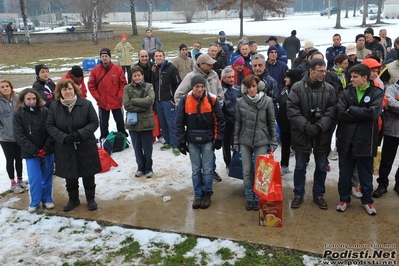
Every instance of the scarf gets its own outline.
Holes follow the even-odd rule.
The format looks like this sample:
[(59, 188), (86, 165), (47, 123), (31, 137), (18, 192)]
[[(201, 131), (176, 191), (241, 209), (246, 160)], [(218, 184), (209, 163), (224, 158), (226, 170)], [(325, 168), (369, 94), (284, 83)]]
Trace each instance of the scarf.
[(264, 95), (264, 93), (265, 92), (261, 91), (258, 93), (253, 97), (248, 94), (247, 93), (248, 99), (249, 99), (254, 103), (255, 103), (259, 102)]
[(333, 69), (336, 73), (338, 78), (340, 81), (342, 85), (343, 89), (346, 89), (347, 85), (346, 81), (346, 77), (344, 73), (344, 70), (336, 65), (334, 63)]
[(73, 108), (76, 103), (77, 99), (77, 98), (76, 94), (72, 99), (60, 99), (61, 104), (63, 104), (63, 105), (68, 107), (69, 112), (71, 113)]

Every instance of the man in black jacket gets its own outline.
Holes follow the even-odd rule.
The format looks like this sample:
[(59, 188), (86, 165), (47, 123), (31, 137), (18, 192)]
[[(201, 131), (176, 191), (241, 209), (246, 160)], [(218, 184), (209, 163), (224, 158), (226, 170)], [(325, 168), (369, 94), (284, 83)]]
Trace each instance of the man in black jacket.
[(140, 66), (144, 71), (144, 81), (147, 83), (151, 83), (152, 73), (153, 73), (153, 69), (152, 69), (154, 64), (151, 61), (150, 63), (148, 52), (145, 50), (141, 50), (138, 52), (138, 56), (139, 60), (135, 65), (136, 66)]
[(300, 41), (296, 36), (297, 33), (295, 29), (291, 32), (291, 36), (286, 38), (283, 43), (283, 45), (282, 45), (286, 52), (288, 59), (292, 60), (291, 61), (291, 67), (293, 64), (293, 60), (296, 58), (296, 54), (300, 51), (301, 46)]

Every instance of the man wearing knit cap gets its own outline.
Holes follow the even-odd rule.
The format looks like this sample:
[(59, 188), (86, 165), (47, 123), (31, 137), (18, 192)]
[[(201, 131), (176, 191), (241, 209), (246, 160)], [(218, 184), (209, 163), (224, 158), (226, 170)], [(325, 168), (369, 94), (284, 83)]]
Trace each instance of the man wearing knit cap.
[(384, 61), (386, 56), (386, 52), (385, 47), (378, 41), (380, 41), (380, 37), (376, 36), (374, 36), (374, 30), (370, 27), (365, 29), (364, 33), (366, 41), (365, 47), (370, 50), (373, 51), (380, 51), (382, 54), (382, 60)]
[(179, 72), (180, 78), (183, 79), (187, 74), (193, 70), (193, 61), (187, 56), (188, 52), (188, 49), (186, 45), (185, 44), (181, 44), (179, 47), (179, 53), (177, 57), (173, 59), (173, 65), (175, 65)]
[(269, 38), (264, 42), (268, 43), (269, 46), (275, 46), (277, 49), (278, 55), (278, 59), (286, 64), (288, 63), (288, 59), (286, 53), (284, 49), (278, 42), (276, 37), (274, 36), (269, 36)]
[(371, 52), (370, 50), (365, 48), (366, 38), (364, 34), (359, 34), (355, 37), (357, 53), (356, 56), (359, 61), (361, 61), (366, 58), (367, 58), (367, 55), (371, 54)]
[(291, 60), (291, 66), (293, 65), (293, 61), (296, 57), (296, 55), (300, 50), (301, 46), (300, 41), (296, 36), (297, 33), (295, 29), (291, 32), (291, 36), (286, 38), (283, 43), (283, 47), (286, 52), (287, 56), (287, 58)]
[(237, 55), (233, 57), (231, 61), (232, 63), (232, 68), (234, 72), (234, 82), (233, 84), (240, 86), (244, 78), (250, 74), (251, 74), (251, 70), (250, 70), (244, 65), (245, 63), (244, 58), (243, 60), (242, 56)]
[(117, 131), (122, 133), (128, 136), (127, 132), (125, 131), (122, 110), (123, 94), (124, 88), (127, 84), (125, 75), (121, 67), (116, 65), (111, 62), (111, 51), (107, 48), (102, 48), (100, 51), (100, 58), (102, 63), (94, 67), (90, 74), (88, 82), (88, 88), (93, 97), (97, 101), (100, 126), (100, 138), (106, 138), (109, 133), (108, 127), (109, 125), (109, 118), (110, 112), (111, 110), (117, 127)]
[(134, 50), (132, 46), (127, 40), (126, 34), (122, 34), (121, 37), (121, 42), (120, 42), (115, 46), (114, 51), (114, 52), (119, 59), (119, 63), (123, 70), (126, 76), (127, 73), (128, 84), (129, 83), (130, 84), (132, 80), (131, 73), (132, 57), (131, 59), (132, 54), (133, 56)]
[(222, 148), (222, 141), (224, 136), (225, 124), (225, 119), (220, 105), (215, 95), (207, 92), (207, 82), (202, 74), (191, 75), (190, 84), (190, 92), (183, 96), (178, 106), (176, 118), (176, 135), (179, 146), (179, 151), (186, 156), (188, 151), (192, 167), (192, 178), (194, 193), (194, 200), (192, 206), (193, 209), (205, 209), (209, 207), (211, 202), (211, 197), (213, 194), (213, 180), (214, 176), (213, 172), (214, 156), (215, 158), (214, 150)]
[(230, 39), (229, 40), (226, 36), (226, 34), (224, 31), (220, 31), (219, 33), (219, 37), (217, 41), (221, 46), (222, 50), (226, 53), (226, 64), (230, 62), (231, 56), (234, 50), (234, 46)]
[(341, 45), (341, 38), (340, 34), (337, 33), (333, 35), (333, 45), (327, 48), (325, 53), (327, 61), (327, 70), (330, 70), (334, 65), (334, 61), (336, 56), (340, 54), (345, 54), (345, 51), (346, 47)]
[(276, 81), (278, 85), (278, 88), (280, 92), (285, 86), (285, 74), (288, 69), (288, 68), (287, 64), (282, 61), (278, 60), (278, 51), (277, 47), (273, 46), (268, 47), (267, 55), (268, 53), (268, 58), (266, 62), (266, 68), (268, 71), (270, 76), (272, 76)]
[(39, 65), (35, 65), (35, 69), (36, 75), (37, 75), (36, 80), (33, 84), (32, 88), (38, 91), (42, 98), (46, 103), (45, 105), (48, 109), (54, 100), (55, 102), (55, 96), (53, 92), (54, 92), (56, 86), (54, 82), (49, 78), (49, 69), (47, 65), (43, 64), (37, 64)]
[(87, 91), (86, 86), (84, 80), (84, 74), (82, 68), (79, 66), (76, 65), (72, 67), (60, 80), (65, 79), (72, 79), (77, 86), (79, 86), (79, 87), (81, 91), (81, 97), (86, 98), (87, 96)]

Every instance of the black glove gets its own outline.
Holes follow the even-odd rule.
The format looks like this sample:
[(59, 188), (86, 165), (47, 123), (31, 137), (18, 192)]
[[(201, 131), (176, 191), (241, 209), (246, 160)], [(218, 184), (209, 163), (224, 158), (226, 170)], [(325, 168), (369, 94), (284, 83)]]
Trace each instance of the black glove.
[(216, 150), (214, 149), (219, 150), (222, 146), (222, 141), (220, 140), (215, 140), (213, 144), (213, 149)]
[(77, 131), (74, 131), (70, 133), (70, 135), (72, 138), (74, 142), (78, 142), (82, 140), (81, 136), (80, 135)]
[(71, 135), (67, 135), (64, 140), (64, 143), (67, 144), (72, 144), (76, 141), (74, 141), (72, 136)]
[(179, 145), (179, 149), (180, 153), (185, 154), (183, 155), (187, 155), (188, 150), (189, 152), (187, 145), (184, 143), (180, 144)]
[(319, 126), (315, 124), (312, 124), (308, 126), (305, 132), (306, 132), (306, 133), (309, 137), (313, 137), (317, 136), (320, 131), (321, 130)]

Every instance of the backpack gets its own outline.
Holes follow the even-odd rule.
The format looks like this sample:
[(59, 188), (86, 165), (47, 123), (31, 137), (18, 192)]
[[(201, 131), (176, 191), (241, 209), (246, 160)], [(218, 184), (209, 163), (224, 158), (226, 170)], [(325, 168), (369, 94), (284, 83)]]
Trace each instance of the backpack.
[(130, 142), (127, 139), (127, 138), (124, 133), (112, 131), (113, 132), (110, 132), (106, 138), (111, 144), (112, 146), (112, 152), (119, 152), (124, 150), (129, 147)]
[(97, 143), (99, 148), (102, 148), (107, 151), (107, 152), (110, 156), (112, 153), (112, 148), (113, 148), (111, 143), (110, 142), (110, 141), (105, 138), (100, 138), (102, 139), (98, 139)]
[(118, 166), (118, 165), (108, 153), (105, 149), (101, 148), (98, 148), (98, 151), (100, 159), (102, 170), (100, 173), (108, 172), (110, 170), (111, 166), (115, 166), (114, 167)]

